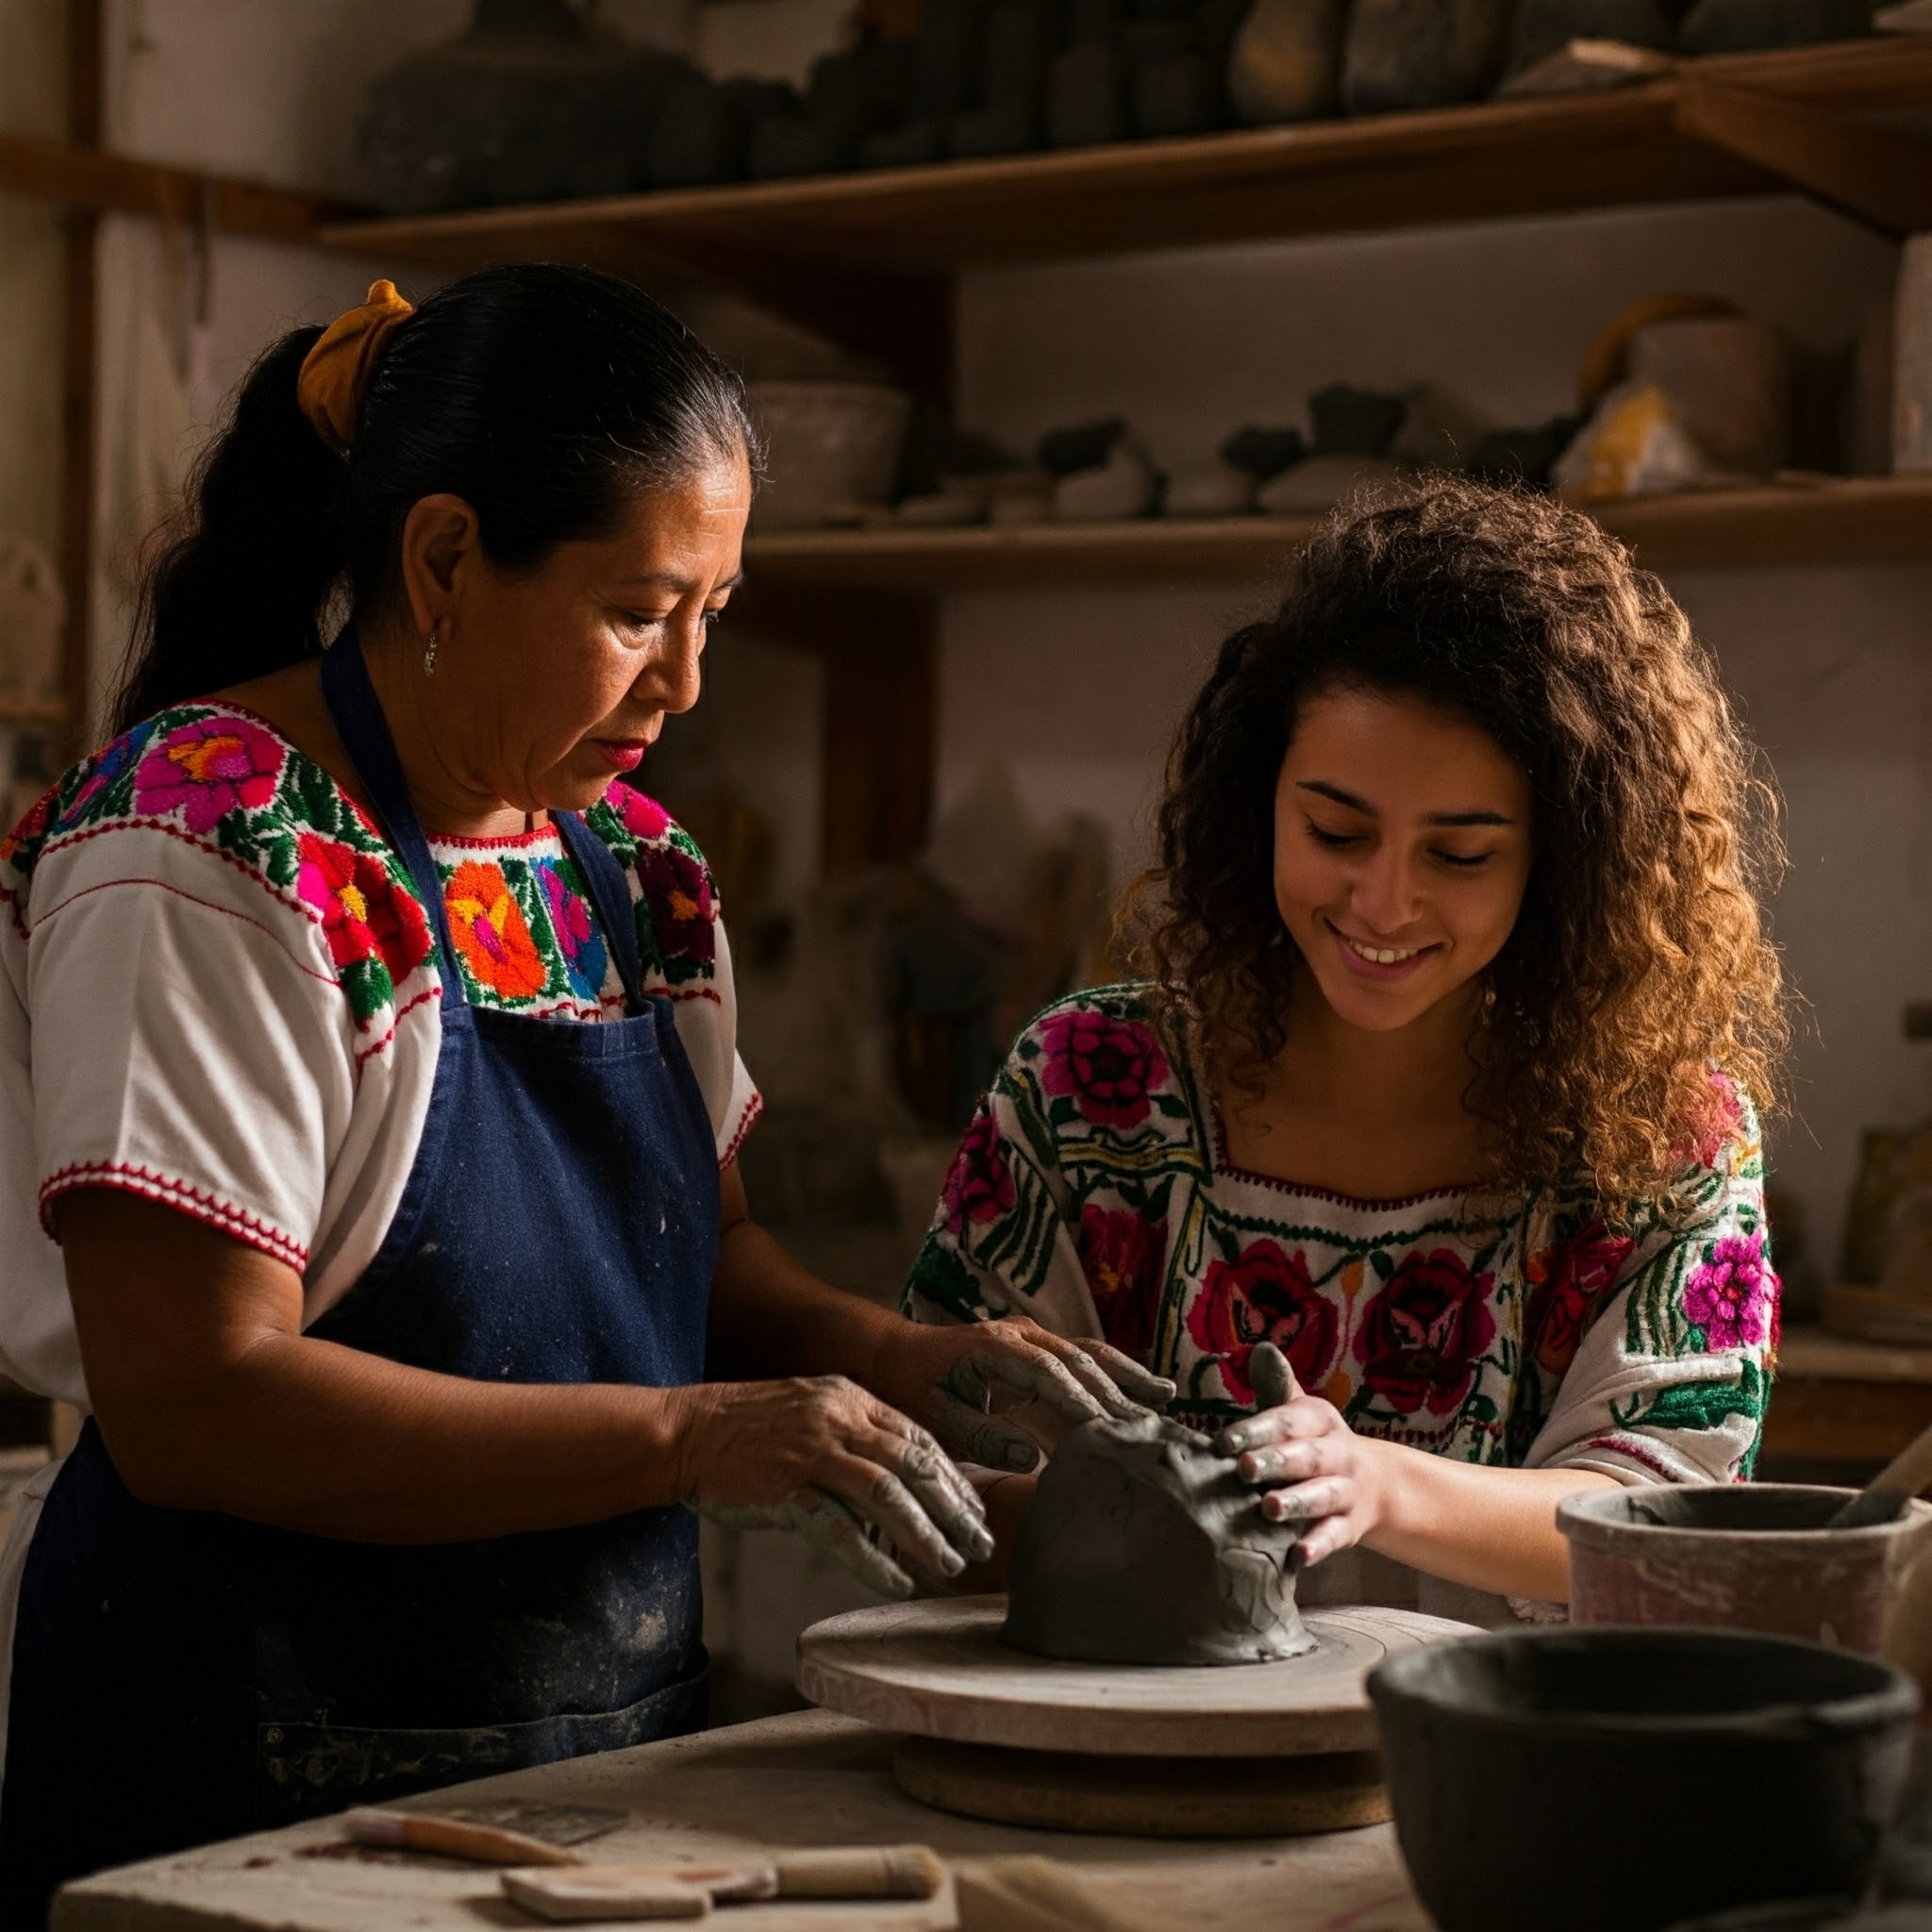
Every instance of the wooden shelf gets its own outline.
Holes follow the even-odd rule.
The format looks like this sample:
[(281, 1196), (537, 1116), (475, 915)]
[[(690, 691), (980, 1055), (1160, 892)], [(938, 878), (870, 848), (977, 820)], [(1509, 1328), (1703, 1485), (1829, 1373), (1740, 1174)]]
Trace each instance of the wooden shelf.
[(296, 243), (313, 242), (324, 224), (342, 222), (358, 212), (353, 204), (208, 175), (68, 143), (0, 134), (0, 190), (64, 207), (98, 212), (129, 214), (192, 227), (205, 222), (213, 230)]
[(0, 695), (0, 726), (36, 724), (58, 725), (65, 723), (69, 716), (68, 707), (62, 702), (20, 699)]
[[(923, 167), (325, 226), (322, 239), (336, 247), (456, 271), (512, 258), (569, 258), (631, 275), (784, 263), (922, 277), (1000, 264), (1467, 221), (1789, 190), (1790, 178), (1685, 130), (1681, 109), (1690, 92), (1675, 75), (1624, 90)], [(1685, 61), (1677, 73), (1695, 87), (1746, 92), (1796, 108), (1878, 120), (1922, 132), (1932, 99), (1932, 37), (1885, 37), (1817, 47)]]
[[(938, 529), (819, 530), (754, 534), (745, 549), (753, 582), (833, 589), (949, 591), (1033, 589), (1115, 583), (1231, 581), (1264, 578), (1313, 531), (1314, 518), (1251, 517)], [(1600, 521), (1634, 545), (1645, 564), (1672, 566), (1932, 560), (1932, 475), (1921, 477), (1847, 479), (1813, 487), (1780, 486), (1630, 500), (1601, 507)]]

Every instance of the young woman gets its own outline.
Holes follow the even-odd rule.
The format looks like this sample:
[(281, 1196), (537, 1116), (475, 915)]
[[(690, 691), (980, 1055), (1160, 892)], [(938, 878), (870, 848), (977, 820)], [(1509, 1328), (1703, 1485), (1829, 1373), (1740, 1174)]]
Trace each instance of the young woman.
[[(1438, 478), (1333, 517), (1298, 561), (1278, 612), (1229, 638), (1177, 737), (1159, 818), (1159, 863), (1141, 884), (1144, 980), (1066, 998), (1027, 1028), (968, 1130), (908, 1291), (908, 1308), (933, 1322), (1024, 1313), (1066, 1336), (1100, 1336), (1179, 1384), (1175, 1413), (1223, 1433), (1268, 1514), (1306, 1522), (1310, 1562), (1357, 1545), (1424, 1574), (1424, 1606), (1507, 1616), (1470, 1591), (1545, 1602), (1568, 1595), (1557, 1500), (1591, 1487), (1747, 1476), (1764, 1409), (1777, 1322), (1753, 1098), (1768, 1091), (1784, 1038), (1778, 969), (1753, 891), (1774, 850), (1766, 794), (1707, 658), (1662, 585), (1589, 519), (1544, 499)], [(1288, 1405), (1255, 1416), (1246, 1362), (1263, 1339), (1284, 1349), (1299, 1384)], [(1006, 1477), (988, 1492), (997, 1534), (1024, 1512), (1032, 1478)]]
[[(759, 1103), (736, 1050), (729, 952), (702, 858), (659, 808), (625, 783), (669, 715), (696, 701), (704, 642), (738, 579), (755, 451), (737, 380), (669, 315), (628, 284), (580, 270), (521, 266), (458, 280), (412, 311), (386, 283), (327, 330), (301, 329), (263, 357), (201, 472), (194, 525), (160, 564), (116, 741), (74, 770), (0, 848), (0, 1024), (10, 1214), (0, 1220), (0, 1361), (18, 1381), (93, 1411), (72, 1456), (31, 1487), (0, 1561), (1, 1924), (37, 1925), (59, 1879), (206, 1840), (480, 1774), (692, 1730), (706, 1712), (694, 1510), (804, 1528), (888, 1591), (912, 1587), (874, 1536), (944, 1574), (991, 1548), (978, 1503), (941, 1449), (1030, 1465), (1034, 1449), (990, 1410), (994, 1391), (1064, 1419), (1133, 1408), (1090, 1352), (1031, 1329), (925, 1331), (813, 1280), (751, 1222), (734, 1158)], [(339, 595), (352, 619), (323, 650)], [(1116, 1362), (1143, 1396), (1165, 1387)]]

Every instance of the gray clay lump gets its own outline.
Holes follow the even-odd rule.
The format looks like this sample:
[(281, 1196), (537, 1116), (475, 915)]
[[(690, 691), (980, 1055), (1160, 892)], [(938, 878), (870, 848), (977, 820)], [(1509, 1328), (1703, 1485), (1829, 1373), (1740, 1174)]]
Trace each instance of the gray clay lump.
[(1257, 1507), (1256, 1491), (1238, 1477), (1234, 1459), (1217, 1453), (1210, 1438), (1165, 1417), (1151, 1415), (1132, 1421), (1095, 1420), (1069, 1434), (1048, 1462), (1015, 1546), (1003, 1641), (1034, 1654), (1078, 1661), (1153, 1665), (1225, 1665), (1286, 1659), (1316, 1648), (1295, 1605), (1296, 1540), (1305, 1524), (1269, 1522)]

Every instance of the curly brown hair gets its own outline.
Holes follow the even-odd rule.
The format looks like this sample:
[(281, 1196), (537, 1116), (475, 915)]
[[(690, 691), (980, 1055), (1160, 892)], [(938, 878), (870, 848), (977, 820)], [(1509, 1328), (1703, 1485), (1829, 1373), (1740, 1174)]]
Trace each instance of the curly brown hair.
[(1778, 958), (1765, 932), (1758, 899), (1782, 866), (1774, 796), (1687, 619), (1659, 580), (1590, 518), (1541, 495), (1431, 475), (1359, 499), (1328, 517), (1294, 564), (1275, 614), (1229, 637), (1174, 741), (1158, 821), (1158, 859), (1129, 893), (1125, 921), (1164, 1030), (1199, 1052), (1210, 1074), (1254, 1091), (1283, 1045), (1300, 954), (1285, 935), (1273, 887), (1274, 794), (1301, 705), (1338, 688), (1416, 696), (1474, 721), (1530, 775), (1535, 802), (1535, 859), (1515, 929), (1486, 974), (1485, 1015), (1466, 1103), (1486, 1126), (1493, 1185), (1511, 1189), (1581, 1169), (1610, 1219), (1670, 1202), (1688, 1150), (1708, 1139), (1720, 1104), (1708, 1070), (1721, 1067), (1758, 1105), (1771, 1104), (1789, 1031)]

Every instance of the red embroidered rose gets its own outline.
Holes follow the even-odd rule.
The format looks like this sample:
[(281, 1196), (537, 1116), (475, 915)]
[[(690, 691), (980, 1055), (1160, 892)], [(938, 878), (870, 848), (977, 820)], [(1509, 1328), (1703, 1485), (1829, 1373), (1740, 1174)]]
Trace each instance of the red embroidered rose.
[(1150, 1116), (1150, 1093), (1168, 1078), (1168, 1066), (1152, 1033), (1142, 1025), (1112, 1017), (1095, 1008), (1079, 1007), (1052, 1015), (1041, 1027), (1040, 1038), (1044, 1056), (1041, 1079), (1047, 1094), (1073, 1097), (1083, 1118), (1096, 1124), (1129, 1129), (1139, 1126)]
[(297, 841), (299, 895), (319, 912), (333, 963), (340, 968), (358, 964), (374, 955), (379, 958), (392, 983), (399, 984), (429, 955), (430, 943), (426, 920), (413, 895), (396, 887), (381, 858), (311, 832), (303, 832)]
[(1017, 1195), (997, 1126), (990, 1111), (977, 1112), (963, 1137), (943, 1187), (942, 1200), (947, 1228), (958, 1239), (970, 1225), (991, 1222), (1013, 1208)]
[(1338, 1310), (1313, 1285), (1303, 1250), (1289, 1255), (1275, 1241), (1262, 1240), (1247, 1247), (1232, 1261), (1216, 1259), (1208, 1266), (1202, 1288), (1185, 1314), (1189, 1333), (1205, 1354), (1217, 1357), (1223, 1381), (1234, 1400), (1252, 1405), (1256, 1396), (1246, 1370), (1254, 1345), (1267, 1340), (1282, 1350), (1303, 1389), (1320, 1385), (1334, 1362), (1338, 1345)]
[(676, 843), (668, 843), (640, 848), (635, 862), (650, 914), (652, 929), (661, 961), (669, 968), (673, 962), (710, 964), (715, 955), (714, 907), (709, 879), (702, 863)]
[(1404, 1416), (1426, 1407), (1433, 1415), (1447, 1415), (1459, 1407), (1470, 1390), (1476, 1363), (1494, 1337), (1494, 1322), (1487, 1302), (1493, 1277), (1474, 1274), (1456, 1253), (1442, 1248), (1426, 1254), (1414, 1251), (1402, 1261), (1365, 1308), (1355, 1344), (1366, 1386)]
[(1525, 1320), (1525, 1351), (1541, 1369), (1554, 1377), (1568, 1371), (1581, 1340), (1635, 1246), (1631, 1240), (1610, 1237), (1601, 1222), (1595, 1222), (1564, 1244), (1529, 1258), (1525, 1271), (1532, 1287)]
[(1090, 1205), (1082, 1208), (1077, 1248), (1107, 1341), (1143, 1361), (1154, 1340), (1165, 1255), (1159, 1228), (1133, 1211), (1108, 1210)]

